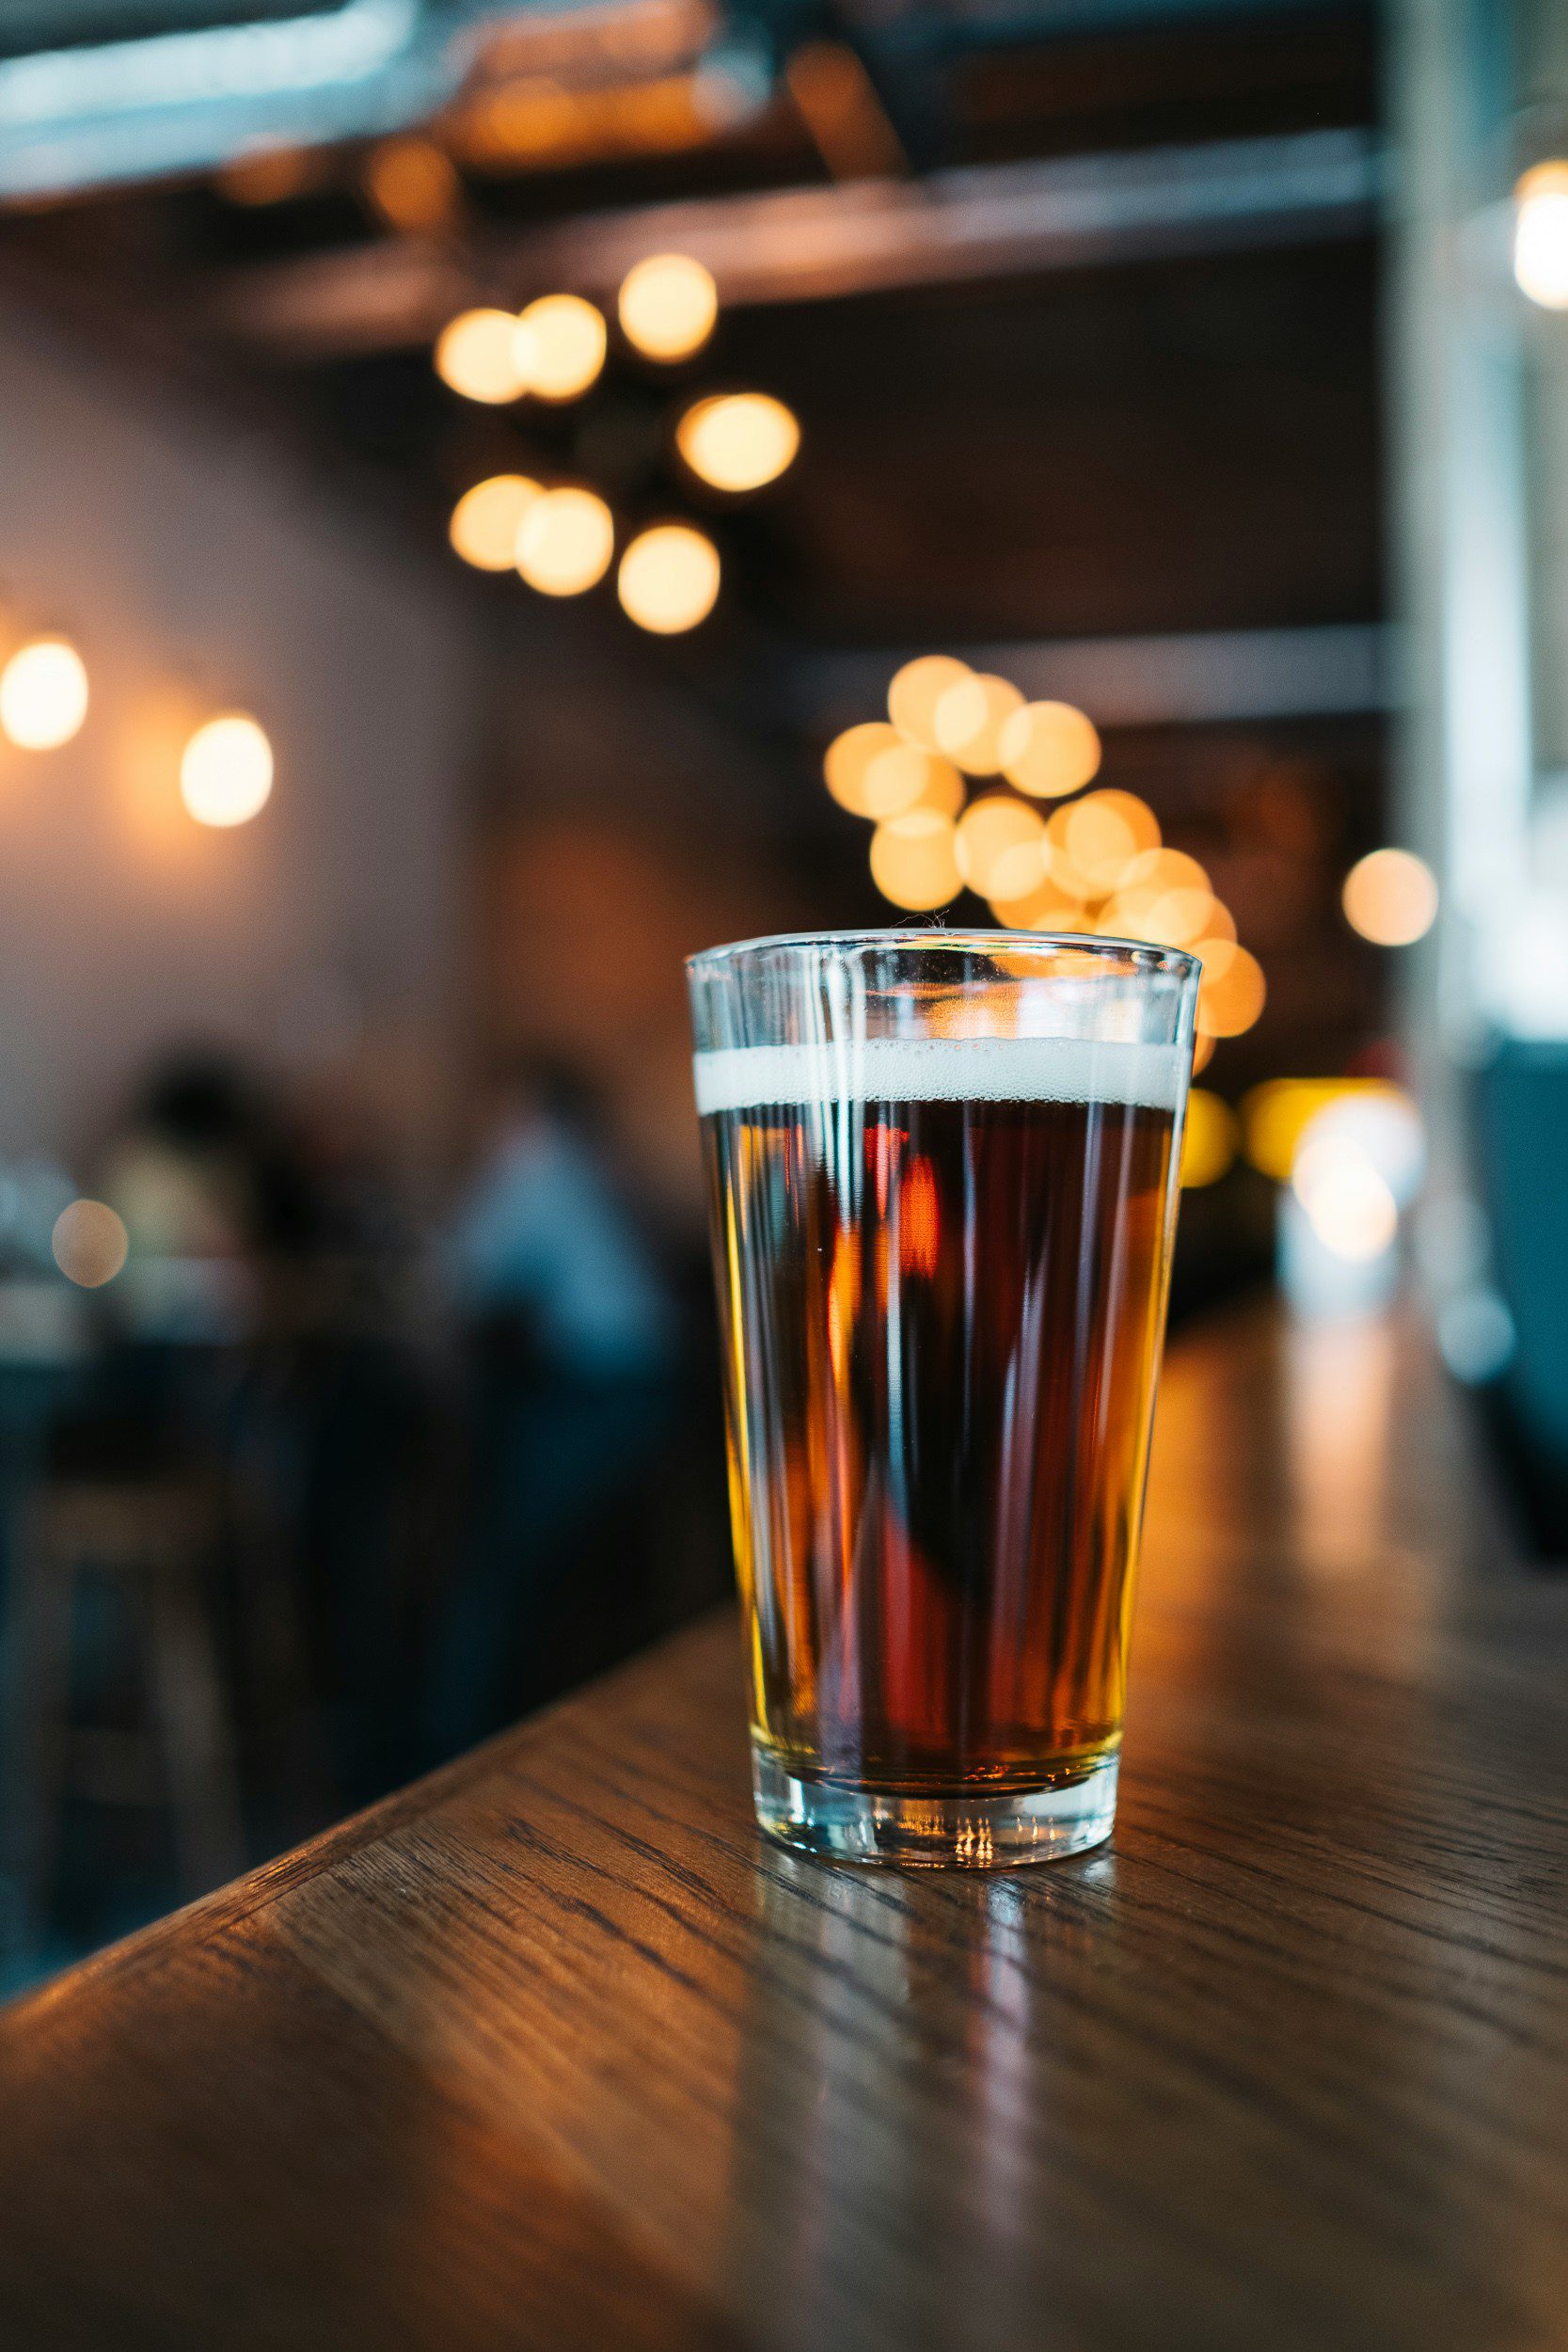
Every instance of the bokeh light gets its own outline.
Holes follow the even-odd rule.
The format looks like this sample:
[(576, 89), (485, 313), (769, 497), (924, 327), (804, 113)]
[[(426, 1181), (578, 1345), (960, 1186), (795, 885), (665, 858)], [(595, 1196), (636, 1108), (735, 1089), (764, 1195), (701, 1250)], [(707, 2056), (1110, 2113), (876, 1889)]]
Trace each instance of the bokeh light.
[(99, 1288), (112, 1279), (123, 1269), (130, 1250), (126, 1225), (113, 1208), (104, 1202), (86, 1198), (75, 1200), (61, 1212), (52, 1230), (52, 1250), (56, 1265), (71, 1281), (84, 1288)]
[(1257, 1170), (1276, 1183), (1288, 1183), (1303, 1136), (1321, 1114), (1336, 1104), (1385, 1097), (1402, 1103), (1409, 1101), (1402, 1091), (1386, 1080), (1345, 1077), (1312, 1078), (1291, 1077), (1267, 1080), (1248, 1090), (1240, 1104), (1246, 1158)]
[(388, 225), (408, 233), (429, 232), (451, 222), (462, 201), (462, 189), (455, 167), (447, 152), (428, 139), (407, 136), (388, 139), (373, 150), (364, 167), (364, 184), (372, 200)]
[(1104, 790), (1090, 793), (1060, 811), (1060, 839), (1067, 857), (1098, 895), (1108, 895), (1123, 882), (1139, 857), (1159, 849), (1160, 828), (1151, 809), (1136, 796), (1121, 791)]
[(863, 795), (875, 815), (901, 814), (917, 807), (929, 808), (955, 819), (963, 808), (966, 792), (964, 779), (950, 762), (902, 740), (877, 753), (865, 776)]
[(546, 401), (561, 402), (578, 397), (594, 384), (605, 364), (608, 338), (604, 317), (594, 305), (575, 294), (543, 295), (526, 307), (513, 325), (513, 359), (524, 389)]
[(517, 399), (526, 387), (515, 349), (517, 321), (510, 312), (481, 307), (459, 314), (442, 331), (435, 346), (434, 363), (436, 373), (449, 388), (468, 400), (486, 405), (501, 405)]
[(971, 775), (990, 775), (1001, 768), (1000, 735), (1005, 723), (1022, 706), (1022, 695), (1009, 681), (992, 675), (974, 673), (950, 685), (936, 700), (932, 724), (937, 747)]
[(517, 536), (524, 515), (541, 491), (541, 485), (528, 477), (502, 473), (476, 484), (457, 501), (449, 524), (450, 544), (463, 560), (479, 569), (499, 572), (512, 569), (515, 561)]
[(902, 665), (890, 682), (887, 700), (890, 719), (898, 731), (911, 742), (934, 754), (941, 749), (935, 731), (935, 709), (944, 692), (973, 675), (969, 665), (954, 656), (929, 655), (919, 657)]
[(922, 778), (917, 772), (896, 763), (883, 768), (882, 761), (908, 748), (892, 726), (880, 722), (865, 722), (843, 731), (829, 746), (823, 760), (824, 777), (832, 799), (853, 815), (879, 819), (901, 814), (912, 807)]
[(523, 579), (539, 592), (558, 597), (582, 594), (595, 585), (609, 568), (614, 550), (614, 523), (610, 508), (595, 493), (580, 487), (567, 486), (543, 491), (528, 507), (516, 537), (516, 566)]
[(1208, 937), (1195, 944), (1193, 951), (1203, 963), (1197, 1011), (1197, 1029), (1219, 1040), (1238, 1036), (1255, 1025), (1263, 1010), (1267, 986), (1260, 966), (1248, 950), (1229, 939)]
[(1001, 729), (998, 745), (1001, 770), (1019, 789), (1036, 798), (1058, 798), (1078, 791), (1098, 773), (1102, 755), (1100, 737), (1089, 718), (1070, 705), (1052, 700), (1026, 704), (1012, 712)]
[(1292, 1187), (1319, 1240), (1335, 1255), (1355, 1263), (1377, 1258), (1393, 1241), (1398, 1228), (1398, 1207), (1390, 1185), (1360, 1147), (1348, 1138), (1325, 1136), (1302, 1147), (1292, 1176)]
[(712, 396), (697, 402), (683, 414), (675, 432), (680, 456), (694, 474), (713, 487), (734, 494), (755, 490), (784, 474), (797, 454), (800, 438), (799, 423), (785, 404), (767, 394), (751, 392)]
[(718, 315), (718, 293), (711, 273), (696, 259), (676, 252), (650, 256), (636, 264), (623, 280), (618, 296), (618, 319), (628, 341), (646, 356), (665, 362), (684, 358), (699, 349), (711, 333)]
[(622, 607), (637, 625), (656, 634), (675, 634), (694, 628), (710, 613), (719, 594), (721, 568), (718, 550), (706, 534), (687, 524), (663, 524), (643, 531), (628, 546), (618, 567), (617, 589)]
[(991, 897), (990, 909), (997, 921), (1010, 929), (1051, 933), (1083, 931), (1088, 928), (1091, 919), (1084, 904), (1061, 895), (1048, 879), (1041, 886), (1021, 898)]
[(917, 810), (878, 823), (870, 847), (870, 869), (879, 889), (895, 905), (914, 912), (931, 911), (949, 902), (963, 886), (955, 850), (956, 833), (952, 820), (934, 810)]
[(72, 739), (85, 722), (88, 702), (88, 683), (85, 664), (75, 647), (62, 636), (35, 637), (12, 654), (0, 673), (0, 729), (18, 749), (55, 750)]
[(1426, 935), (1436, 916), (1439, 888), (1431, 868), (1418, 856), (1402, 849), (1385, 848), (1367, 854), (1353, 866), (1343, 884), (1342, 902), (1347, 922), (1363, 937), (1376, 945), (1395, 947), (1410, 945)]
[(1227, 1174), (1237, 1157), (1239, 1132), (1237, 1118), (1224, 1099), (1207, 1089), (1194, 1088), (1189, 1091), (1180, 1169), (1180, 1181), (1183, 1188), (1200, 1188), (1217, 1182)]
[(184, 748), (180, 770), (181, 793), (188, 813), (200, 823), (216, 828), (230, 828), (253, 819), (269, 799), (274, 782), (274, 757), (270, 741), (261, 724), (248, 714), (235, 712), (218, 716), (197, 728)]
[(1521, 177), (1515, 187), (1513, 269), (1519, 288), (1536, 304), (1551, 310), (1568, 309), (1568, 160), (1554, 160), (1538, 165)]
[(970, 803), (956, 829), (956, 853), (959, 870), (968, 885), (990, 898), (1005, 901), (1022, 898), (1039, 888), (1045, 880), (1047, 859), (1045, 827), (1037, 811), (1007, 794), (1000, 792)]

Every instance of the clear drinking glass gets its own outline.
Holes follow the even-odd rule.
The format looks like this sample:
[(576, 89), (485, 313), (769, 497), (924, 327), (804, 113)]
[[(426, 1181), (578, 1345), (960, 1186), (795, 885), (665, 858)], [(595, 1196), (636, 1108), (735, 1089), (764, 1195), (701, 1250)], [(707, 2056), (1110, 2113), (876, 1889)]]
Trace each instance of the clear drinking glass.
[(911, 930), (766, 939), (706, 951), (688, 963), (723, 1348), (732, 1524), (746, 1627), (756, 1811), (764, 1828), (790, 1845), (843, 1858), (1004, 1866), (1078, 1851), (1106, 1837), (1114, 1820), (1130, 1613), (1164, 1316), (1199, 965), (1181, 952), (1099, 939)]

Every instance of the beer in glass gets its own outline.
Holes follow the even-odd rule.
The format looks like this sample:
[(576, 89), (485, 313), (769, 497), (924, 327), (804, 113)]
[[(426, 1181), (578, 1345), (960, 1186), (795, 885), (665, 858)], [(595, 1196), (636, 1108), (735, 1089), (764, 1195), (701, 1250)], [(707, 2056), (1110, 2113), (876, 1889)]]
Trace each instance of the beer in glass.
[(1191, 1064), (1197, 964), (1180, 952), (1084, 938), (910, 930), (762, 940), (692, 958), (696, 1089), (708, 1174), (723, 1359), (733, 1537), (745, 1618), (757, 1815), (785, 1843), (843, 1858), (1005, 1866), (1082, 1851), (1108, 1836), (1114, 1816), (1132, 1600), (1174, 1227), (1180, 1127)]

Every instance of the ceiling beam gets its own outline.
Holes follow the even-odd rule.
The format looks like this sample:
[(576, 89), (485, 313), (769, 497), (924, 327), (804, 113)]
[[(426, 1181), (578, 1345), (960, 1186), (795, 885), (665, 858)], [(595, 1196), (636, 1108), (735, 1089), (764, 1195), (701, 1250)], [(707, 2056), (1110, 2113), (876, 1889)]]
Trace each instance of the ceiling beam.
[[(1361, 624), (1101, 639), (969, 644), (957, 648), (976, 671), (1005, 675), (1030, 698), (1071, 701), (1108, 727), (1373, 715), (1395, 708), (1391, 632), (1385, 624)], [(790, 661), (790, 697), (799, 722), (821, 728), (850, 723), (880, 707), (890, 679), (911, 650), (800, 654)]]
[(411, 240), (227, 272), (205, 291), (200, 323), (224, 337), (302, 360), (410, 346), (431, 340), (449, 316), (475, 300), (516, 305), (553, 286), (608, 294), (632, 262), (650, 251), (682, 249), (707, 263), (728, 306), (844, 297), (896, 288), (1362, 234), (1373, 225), (1386, 180), (1382, 153), (1370, 131), (1339, 129), (1050, 161), (1028, 161), (940, 172), (919, 181), (880, 180), (709, 198), (567, 219), (458, 251)]

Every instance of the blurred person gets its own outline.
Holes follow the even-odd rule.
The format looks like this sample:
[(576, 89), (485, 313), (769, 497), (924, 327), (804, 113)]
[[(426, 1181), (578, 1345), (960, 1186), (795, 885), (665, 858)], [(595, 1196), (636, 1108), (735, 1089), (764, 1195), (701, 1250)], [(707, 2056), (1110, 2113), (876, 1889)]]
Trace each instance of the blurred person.
[(503, 1073), (495, 1099), (483, 1162), (452, 1219), (449, 1248), (454, 1298), (469, 1323), (510, 1331), (546, 1370), (591, 1381), (655, 1375), (668, 1358), (673, 1341), (674, 1311), (649, 1251), (613, 1182), (601, 1107), (589, 1082), (563, 1061), (542, 1056), (521, 1058)]
[(432, 1742), (437, 1755), (453, 1754), (605, 1658), (605, 1645), (636, 1623), (646, 1599), (636, 1580), (649, 1581), (645, 1551), (617, 1526), (657, 1453), (677, 1399), (673, 1376), (680, 1367), (679, 1314), (658, 1263), (620, 1193), (601, 1107), (588, 1082), (553, 1057), (529, 1057), (507, 1067), (496, 1088), (483, 1158), (451, 1220), (445, 1253), (451, 1291), (467, 1333), (471, 1460), (469, 1511), (432, 1689)]

